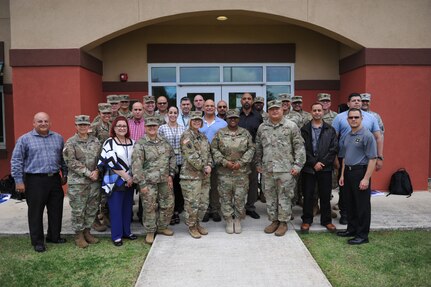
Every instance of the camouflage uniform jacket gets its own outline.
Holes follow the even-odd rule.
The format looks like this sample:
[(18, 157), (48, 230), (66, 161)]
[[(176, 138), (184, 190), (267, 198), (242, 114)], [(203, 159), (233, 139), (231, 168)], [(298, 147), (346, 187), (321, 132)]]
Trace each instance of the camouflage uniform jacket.
[(384, 132), (384, 126), (381, 116), (377, 113), (373, 111), (369, 110), (368, 112), (370, 113), (377, 119), (380, 130), (383, 136)]
[(118, 114), (119, 116), (123, 116), (127, 118), (125, 119), (129, 119), (133, 118), (133, 115), (131, 111), (129, 110), (126, 112), (125, 113), (120, 110), (119, 109)]
[[(96, 116), (91, 124), (91, 126), (96, 125), (101, 122), (100, 114)], [(118, 113), (112, 113), (110, 120), (110, 124), (111, 123), (115, 120), (115, 118), (121, 115), (117, 112)]]
[(330, 124), (328, 125), (332, 125), (333, 118), (334, 119), (337, 115), (337, 113), (331, 110), (329, 110), (329, 112), (323, 115), (322, 120), (323, 118), (324, 122)]
[(256, 153), (257, 167), (262, 168), (264, 172), (290, 172), (292, 168), (300, 172), (306, 160), (306, 156), (304, 142), (299, 129), (292, 121), (283, 118), (279, 123), (274, 124), (269, 120), (261, 125), (258, 130), (256, 138)]
[(205, 175), (204, 174), (203, 170), (205, 166), (212, 166), (213, 161), (211, 156), (210, 147), (207, 137), (203, 133), (199, 132), (195, 132), (189, 129), (182, 134), (180, 142), (181, 152), (183, 159), (183, 164), (181, 168), (180, 175), (180, 179), (203, 179)]
[[(215, 136), (211, 144), (211, 149), (214, 161), (217, 165), (217, 174), (235, 174), (239, 173), (244, 174), (251, 173), (249, 164), (253, 159), (255, 151), (255, 144), (253, 143), (251, 134), (246, 129), (239, 127), (236, 131), (232, 131), (227, 127), (226, 127), (219, 130)], [(237, 162), (241, 165), (240, 169), (235, 171), (231, 170), (226, 167), (228, 161)]]
[(170, 175), (174, 176), (177, 171), (176, 159), (173, 148), (171, 146), (165, 139), (158, 135), (154, 141), (146, 134), (145, 136), (138, 140), (135, 144), (132, 156), (132, 172), (134, 176), (134, 182), (139, 184), (140, 188), (144, 188), (149, 184), (154, 184), (167, 182), (169, 174)]
[(299, 111), (301, 112), (297, 112), (301, 117), (302, 118), (302, 122), (301, 126), (297, 126), (300, 128), (302, 128), (302, 126), (303, 126), (312, 119), (312, 117), (310, 113), (303, 110)]
[(91, 172), (95, 170), (97, 166), (98, 157), (100, 152), (101, 145), (98, 139), (91, 135), (86, 139), (79, 138), (78, 134), (76, 134), (68, 139), (65, 144), (63, 151), (63, 156), (69, 170), (68, 179), (68, 183), (73, 184), (84, 184), (93, 183), (89, 177)]
[(110, 136), (109, 132), (110, 134), (111, 123), (107, 123), (107, 125), (106, 125), (101, 121), (99, 121), (99, 122), (91, 125), (91, 135), (95, 136), (99, 141), (102, 145)]
[(289, 120), (295, 123), (298, 127), (299, 128), (301, 128), (303, 124), (303, 120), (301, 115), (297, 112), (292, 110), (293, 111), (289, 111), (289, 113), (285, 114), (284, 117)]

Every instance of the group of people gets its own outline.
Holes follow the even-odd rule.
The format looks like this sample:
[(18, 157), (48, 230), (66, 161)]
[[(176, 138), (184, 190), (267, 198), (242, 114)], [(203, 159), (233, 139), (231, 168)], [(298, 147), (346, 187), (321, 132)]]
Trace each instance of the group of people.
[[(187, 97), (180, 99), (180, 109), (174, 106), (169, 107), (167, 97), (144, 96), (143, 102), (135, 102), (129, 111), (130, 100), (128, 95), (108, 95), (107, 102), (98, 104), (99, 113), (92, 123), (87, 115), (75, 116), (76, 134), (64, 142), (60, 135), (50, 130), (51, 121), (48, 114), (41, 112), (34, 115), (33, 130), (19, 138), (12, 155), (11, 168), (18, 192), (26, 192), (31, 243), (38, 253), (46, 250), (42, 219), (45, 206), (48, 210), (48, 230), (46, 242), (65, 243), (65, 239), (60, 236), (64, 196), (62, 185), (67, 183), (76, 246), (83, 248), (100, 241), (90, 233), (91, 227), (100, 232), (110, 226), (112, 243), (121, 247), (123, 239), (134, 240), (138, 238), (131, 230), (134, 191), (139, 193), (138, 217), (144, 227), (146, 243), (153, 243), (156, 233), (171, 237), (174, 232), (169, 226), (180, 223), (180, 215), (184, 210), (184, 220), (192, 237), (198, 238), (209, 233), (202, 223), (212, 219), (217, 222), (224, 218), (226, 233), (242, 233), (241, 222), (247, 215), (256, 219), (260, 218), (254, 206), (258, 198), (266, 202), (268, 217), (271, 222), (263, 231), (280, 237), (286, 233), (292, 216), (292, 207), (303, 195), (303, 212), (301, 230), (307, 233), (313, 221), (313, 207), (320, 198), (321, 224), (333, 233), (337, 230), (332, 223), (330, 202), (334, 169), (340, 166), (340, 197), (341, 221), (347, 218), (348, 230), (336, 233), (341, 236), (352, 236), (350, 244), (367, 243), (370, 220), (370, 178), (375, 166), (382, 168), (383, 137), (376, 116), (359, 109), (363, 98), (358, 94), (350, 94), (348, 103), (350, 110), (338, 115), (330, 109), (330, 95), (322, 93), (311, 107), (311, 114), (302, 110), (302, 97), (284, 94), (267, 103), (267, 113), (263, 110), (264, 98), (245, 93), (241, 97), (241, 109), (228, 109), (226, 101), (217, 102), (195, 95), (193, 102)], [(261, 180), (261, 196), (257, 194), (259, 173)], [(370, 95), (366, 93), (364, 99), (370, 101)]]

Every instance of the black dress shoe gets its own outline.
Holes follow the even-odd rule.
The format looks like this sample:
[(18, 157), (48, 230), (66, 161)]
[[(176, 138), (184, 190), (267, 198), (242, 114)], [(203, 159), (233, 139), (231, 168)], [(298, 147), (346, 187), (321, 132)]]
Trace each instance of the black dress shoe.
[(114, 246), (118, 247), (123, 245), (123, 244), (122, 240), (118, 241), (113, 241)]
[(175, 224), (179, 224), (180, 222), (180, 217), (178, 213), (176, 214), (175, 215)]
[(219, 222), (221, 221), (221, 217), (218, 212), (214, 212), (213, 211), (212, 216), (214, 222)]
[(344, 231), (340, 231), (336, 233), (338, 235), (336, 236), (345, 237), (353, 237), (357, 234), (348, 231), (346, 230)]
[(347, 218), (343, 216), (341, 216), (339, 222), (341, 225), (347, 225), (348, 223)]
[(247, 210), (246, 212), (246, 216), (247, 215), (255, 219), (259, 219), (260, 217), (260, 215), (255, 211), (251, 211)]
[(202, 220), (202, 222), (208, 222), (210, 217), (210, 213), (208, 212), (206, 212)]
[(134, 234), (133, 233), (127, 236), (123, 236), (122, 238), (130, 240), (136, 240), (138, 237)]
[(45, 245), (41, 244), (38, 244), (34, 246), (34, 249), (35, 251), (40, 253), (41, 252), (45, 252), (46, 250), (46, 249)]
[(65, 243), (68, 241), (64, 238), (58, 237), (60, 238), (55, 241), (51, 240), (50, 238), (46, 238), (46, 242), (48, 243), (61, 244)]
[(355, 237), (355, 238), (348, 240), (348, 244), (353, 245), (358, 245), (366, 243), (369, 243), (369, 240), (368, 239), (364, 239), (359, 237)]

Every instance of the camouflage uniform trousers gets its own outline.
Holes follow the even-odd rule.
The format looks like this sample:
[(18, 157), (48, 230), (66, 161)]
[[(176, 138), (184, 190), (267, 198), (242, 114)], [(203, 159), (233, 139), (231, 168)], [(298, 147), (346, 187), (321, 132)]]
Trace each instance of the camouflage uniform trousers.
[(235, 217), (236, 218), (243, 219), (245, 216), (245, 211), (246, 197), (248, 193), (249, 183), (249, 178), (248, 174), (236, 174), (222, 175), (218, 174), (218, 189), (220, 197), (221, 207), (221, 211), (224, 219)]
[(69, 184), (68, 190), (69, 202), (71, 209), (71, 217), (72, 229), (76, 232), (82, 231), (86, 228), (91, 228), (97, 213), (99, 205), (100, 182), (95, 182), (88, 184)]
[(174, 196), (173, 191), (170, 190), (167, 182), (162, 182), (164, 183), (148, 184), (146, 186), (149, 190), (145, 193), (140, 193), (140, 197), (143, 203), (143, 223), (144, 229), (146, 233), (153, 232), (153, 233), (157, 231), (157, 229), (163, 229), (167, 228), (170, 222), (174, 209)]
[(294, 196), (294, 190), (296, 183), (295, 178), (289, 173), (285, 172), (285, 173), (278, 172), (276, 173), (263, 173), (263, 187), (266, 199), (266, 205), (267, 209), (268, 217), (270, 221), (279, 221), (286, 222), (290, 221), (290, 219), (292, 212), (292, 200)]
[(182, 189), (184, 200), (185, 219), (186, 225), (190, 227), (195, 225), (200, 222), (201, 222), (207, 210), (209, 203), (209, 199), (210, 179), (211, 178), (207, 177), (201, 180), (187, 179), (181, 179), (180, 184)]

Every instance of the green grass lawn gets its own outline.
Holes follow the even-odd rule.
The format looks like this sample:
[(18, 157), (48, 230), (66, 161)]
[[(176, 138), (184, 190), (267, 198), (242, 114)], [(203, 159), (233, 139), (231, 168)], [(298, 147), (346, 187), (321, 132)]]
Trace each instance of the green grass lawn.
[(312, 233), (299, 235), (333, 286), (407, 286), (411, 287), (415, 286), (422, 287), (431, 286), (431, 231), (383, 231), (381, 232), (371, 232), (369, 238), (371, 243), (358, 246), (351, 246), (347, 244), (347, 239), (326, 233)]
[(71, 236), (66, 237), (69, 241), (64, 244), (47, 244), (47, 252), (38, 253), (33, 250), (28, 236), (1, 236), (0, 241), (0, 286), (90, 286), (134, 286), (150, 247), (144, 243), (144, 237), (134, 241), (125, 240), (122, 247), (114, 247), (109, 237), (102, 237), (101, 242), (84, 249), (80, 249), (76, 247)]

